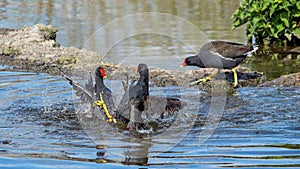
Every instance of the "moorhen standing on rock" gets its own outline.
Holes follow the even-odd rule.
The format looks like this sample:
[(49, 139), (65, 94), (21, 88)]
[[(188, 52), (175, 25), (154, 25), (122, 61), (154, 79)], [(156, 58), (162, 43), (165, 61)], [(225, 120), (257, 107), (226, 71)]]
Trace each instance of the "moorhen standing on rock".
[[(213, 41), (208, 43), (207, 43), (202, 47), (197, 55), (193, 56), (187, 57), (181, 65), (181, 67), (188, 66), (197, 66), (201, 68), (211, 68), (226, 69), (230, 69), (233, 71), (234, 77), (234, 87), (237, 87), (238, 83), (237, 75), (236, 71), (236, 67), (245, 59), (247, 55), (257, 50), (257, 46), (249, 45), (245, 45), (237, 43), (228, 42), (222, 41)], [(212, 75), (205, 78), (197, 80), (198, 81), (193, 82), (193, 84), (201, 83), (211, 79)]]

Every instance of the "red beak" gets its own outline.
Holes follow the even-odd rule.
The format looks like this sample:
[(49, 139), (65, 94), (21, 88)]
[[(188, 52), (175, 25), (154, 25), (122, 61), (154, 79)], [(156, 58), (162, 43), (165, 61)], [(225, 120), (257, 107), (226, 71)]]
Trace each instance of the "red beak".
[(184, 61), (180, 66), (181, 67), (185, 67), (186, 65), (186, 58)]

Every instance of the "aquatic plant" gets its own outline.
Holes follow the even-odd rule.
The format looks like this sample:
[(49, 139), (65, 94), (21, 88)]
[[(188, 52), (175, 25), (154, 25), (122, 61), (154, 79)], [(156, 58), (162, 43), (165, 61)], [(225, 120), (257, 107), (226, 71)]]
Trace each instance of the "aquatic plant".
[(45, 40), (56, 40), (56, 34), (58, 30), (57, 28), (53, 27), (50, 25), (46, 26), (41, 24), (37, 25), (39, 26), (39, 29), (43, 34)]
[(243, 0), (238, 8), (232, 16), (234, 20), (232, 28), (234, 29), (242, 25), (246, 24), (246, 33), (249, 41), (253, 40), (255, 37), (255, 41), (260, 44), (266, 44), (289, 45), (291, 46), (296, 45), (300, 45), (300, 0)]

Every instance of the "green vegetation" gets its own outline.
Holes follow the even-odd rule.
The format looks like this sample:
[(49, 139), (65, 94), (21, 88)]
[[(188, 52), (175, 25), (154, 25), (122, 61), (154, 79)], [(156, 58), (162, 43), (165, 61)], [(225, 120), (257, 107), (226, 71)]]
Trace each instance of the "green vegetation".
[(55, 40), (56, 38), (56, 34), (58, 30), (59, 29), (52, 27), (50, 24), (49, 26), (39, 25), (39, 28), (40, 30), (43, 34), (45, 40)]
[(1, 55), (4, 56), (8, 56), (13, 57), (19, 54), (19, 52), (20, 54), (19, 49), (11, 47), (12, 46), (4, 46), (4, 45), (0, 47), (0, 57)]
[(59, 64), (64, 65), (75, 64), (76, 62), (76, 56), (68, 55), (70, 56), (67, 55), (65, 56), (60, 56), (56, 62)]
[(300, 149), (300, 144), (280, 144), (282, 145), (278, 144), (280, 145), (270, 145), (270, 147), (280, 147), (290, 149)]
[(232, 17), (234, 20), (233, 25), (233, 29), (238, 27), (246, 23), (246, 33), (249, 41), (251, 41), (253, 34), (256, 39), (257, 43), (264, 44), (288, 45), (291, 46), (296, 45), (300, 45), (300, 0), (243, 0), (238, 9), (234, 13)]

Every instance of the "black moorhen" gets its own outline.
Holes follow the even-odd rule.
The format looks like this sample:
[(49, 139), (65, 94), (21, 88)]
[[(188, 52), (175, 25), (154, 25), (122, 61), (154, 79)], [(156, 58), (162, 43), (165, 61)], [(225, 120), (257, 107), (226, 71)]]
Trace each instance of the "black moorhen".
[(135, 85), (131, 84), (129, 88), (125, 93), (124, 96), (120, 102), (119, 109), (118, 107), (118, 112), (120, 112), (124, 115), (125, 114), (129, 114), (129, 118), (130, 120), (127, 126), (130, 130), (147, 130), (151, 128), (144, 123), (143, 122), (141, 115), (143, 111), (145, 111), (146, 107), (146, 103), (148, 99), (149, 95), (149, 71), (147, 65), (143, 64), (139, 64), (137, 70), (140, 76), (140, 77), (136, 84)]
[[(144, 110), (148, 118), (148, 114), (158, 113), (162, 119), (165, 113), (170, 115), (184, 107), (186, 103), (176, 98), (168, 98), (153, 96), (149, 96), (149, 71), (146, 64), (140, 64), (137, 70), (138, 70), (140, 74), (140, 78), (136, 85), (131, 84), (128, 89), (128, 81), (127, 86), (124, 85), (125, 94), (121, 100), (117, 110), (115, 109), (115, 105), (113, 100), (112, 91), (107, 88), (104, 84), (103, 79), (106, 78), (105, 72), (102, 67), (98, 67), (95, 72), (95, 80), (96, 84), (93, 87), (93, 80), (91, 75), (87, 83), (84, 88), (74, 81), (69, 77), (61, 73), (63, 77), (65, 77), (73, 87), (76, 92), (76, 95), (80, 97), (82, 101), (87, 102), (91, 104), (91, 108), (90, 112), (94, 112), (94, 106), (102, 97), (104, 102), (107, 107), (107, 112), (104, 111), (108, 120), (122, 124), (121, 128), (122, 127), (127, 124), (127, 128), (134, 130), (147, 130), (151, 128), (150, 126), (142, 121), (141, 115)], [(100, 111), (103, 112), (103, 107)], [(133, 110), (133, 113), (130, 111)], [(148, 109), (149, 111), (145, 110)]]
[[(116, 110), (113, 98), (112, 91), (105, 86), (104, 83), (103, 79), (107, 78), (104, 68), (103, 69), (100, 65), (95, 71), (95, 87), (96, 99), (99, 100), (103, 100), (107, 107), (109, 113), (110, 112), (115, 112)], [(102, 95), (102, 99), (101, 97), (100, 95)]]
[(123, 119), (130, 118), (127, 128), (134, 130), (147, 130), (151, 128), (148, 124), (144, 123), (141, 115), (144, 111), (148, 119), (154, 121), (158, 119), (152, 119), (152, 115), (158, 114), (160, 119), (163, 119), (165, 114), (171, 115), (175, 112), (183, 108), (186, 104), (186, 103), (176, 98), (170, 98), (155, 96), (149, 96), (149, 72), (148, 68), (146, 64), (139, 64), (137, 71), (141, 74), (139, 79), (135, 85), (132, 84), (136, 81), (131, 82), (133, 83), (129, 86), (129, 90), (124, 87), (125, 93), (123, 97), (120, 102), (117, 112), (121, 112), (115, 117), (123, 117)]
[(90, 111), (94, 112), (94, 104), (104, 104), (99, 102), (100, 100), (104, 101), (107, 111), (102, 109), (100, 110), (105, 112), (107, 119), (112, 121), (112, 117), (113, 118), (109, 112), (115, 112), (116, 108), (115, 107), (111, 90), (107, 88), (104, 84), (103, 79), (107, 77), (105, 73), (105, 69), (100, 66), (95, 70), (95, 86), (93, 86), (93, 80), (91, 75), (87, 84), (86, 82), (85, 87), (80, 86), (77, 82), (73, 81), (70, 77), (67, 76), (62, 73), (62, 76), (66, 78), (73, 87), (73, 88), (76, 92), (76, 95), (80, 97), (82, 101), (87, 102), (91, 104), (91, 109)]
[[(238, 83), (237, 75), (236, 70), (235, 68), (245, 59), (247, 55), (257, 50), (257, 46), (249, 45), (245, 45), (237, 43), (228, 42), (222, 41), (213, 41), (208, 43), (207, 43), (202, 47), (197, 55), (193, 56), (187, 57), (181, 65), (181, 67), (188, 66), (197, 66), (201, 68), (211, 68), (226, 69), (230, 69), (233, 71), (234, 77), (234, 87), (237, 87)], [(205, 77), (207, 78), (197, 80), (194, 84), (204, 82), (210, 79), (211, 77), (212, 76)]]

